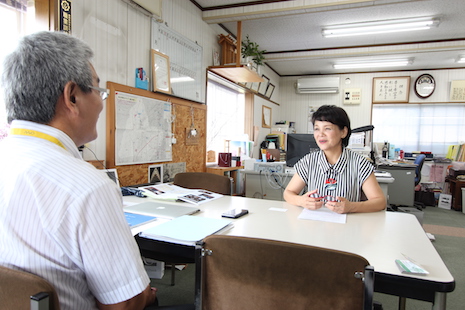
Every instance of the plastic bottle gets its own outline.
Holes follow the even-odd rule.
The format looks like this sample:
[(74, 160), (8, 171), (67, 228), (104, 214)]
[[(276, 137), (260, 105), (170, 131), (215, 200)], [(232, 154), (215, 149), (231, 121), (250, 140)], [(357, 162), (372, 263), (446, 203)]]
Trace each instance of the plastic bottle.
[(387, 159), (388, 157), (388, 147), (387, 142), (384, 142), (384, 145), (382, 149), (382, 157)]

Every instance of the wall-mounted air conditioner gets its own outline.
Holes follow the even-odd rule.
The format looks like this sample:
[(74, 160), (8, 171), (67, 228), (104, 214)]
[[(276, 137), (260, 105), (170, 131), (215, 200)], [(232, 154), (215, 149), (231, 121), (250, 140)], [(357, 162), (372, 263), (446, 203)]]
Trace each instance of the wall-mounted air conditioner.
[(339, 93), (339, 83), (340, 77), (322, 77), (315, 77), (301, 78), (297, 80), (296, 85), (296, 93), (303, 94), (308, 94), (329, 93)]

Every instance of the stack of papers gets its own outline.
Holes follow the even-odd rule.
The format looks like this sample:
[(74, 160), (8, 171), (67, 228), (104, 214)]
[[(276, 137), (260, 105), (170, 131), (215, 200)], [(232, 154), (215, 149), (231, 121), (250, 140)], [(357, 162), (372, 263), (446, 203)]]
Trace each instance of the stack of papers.
[(223, 195), (209, 191), (201, 189), (188, 189), (181, 187), (175, 185), (170, 183), (165, 183), (167, 184), (162, 184), (139, 187), (140, 190), (142, 190), (144, 194), (150, 197), (155, 199), (168, 200), (180, 200), (191, 203), (196, 205), (200, 204), (222, 197)]
[(174, 219), (143, 231), (139, 234), (142, 237), (179, 244), (195, 246), (196, 242), (202, 240), (209, 235), (214, 234), (220, 231), (224, 231), (232, 227), (232, 221), (223, 219), (206, 218), (204, 217), (186, 215)]
[(346, 223), (347, 218), (347, 214), (340, 214), (336, 213), (325, 207), (315, 210), (311, 210), (303, 208), (302, 212), (301, 213), (298, 217), (300, 219), (314, 220), (327, 222), (338, 223)]

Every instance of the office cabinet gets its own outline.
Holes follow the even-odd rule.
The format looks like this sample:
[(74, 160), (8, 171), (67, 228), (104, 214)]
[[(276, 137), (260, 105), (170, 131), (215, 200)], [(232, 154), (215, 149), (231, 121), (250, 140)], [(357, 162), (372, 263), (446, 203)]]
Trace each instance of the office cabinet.
[(446, 177), (446, 182), (448, 182), (450, 187), (450, 192), (452, 195), (452, 206), (451, 204), (452, 209), (456, 210), (457, 211), (461, 211), (465, 206), (462, 206), (462, 191), (461, 189), (465, 187), (465, 181), (458, 180), (449, 176)]
[(389, 194), (388, 203), (391, 205), (414, 206), (415, 175), (415, 171), (416, 165), (398, 165), (388, 166), (380, 165), (377, 169), (386, 171), (390, 173), (394, 179), (393, 183), (388, 184), (388, 190)]

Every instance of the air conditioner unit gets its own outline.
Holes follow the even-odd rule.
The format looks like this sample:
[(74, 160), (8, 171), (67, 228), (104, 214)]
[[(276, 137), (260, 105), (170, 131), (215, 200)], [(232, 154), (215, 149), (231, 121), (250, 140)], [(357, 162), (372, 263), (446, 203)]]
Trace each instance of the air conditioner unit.
[(329, 93), (334, 93), (334, 94), (339, 92), (339, 83), (340, 77), (310, 77), (308, 78), (301, 78), (297, 80), (296, 85), (296, 93), (303, 94), (308, 94)]

